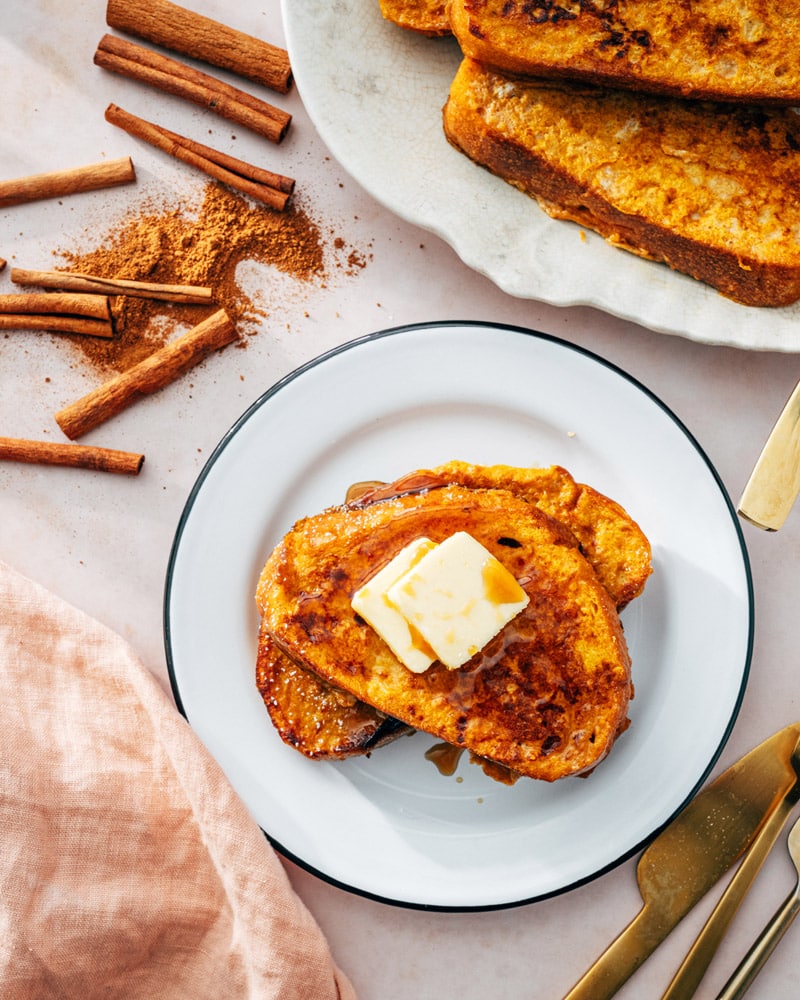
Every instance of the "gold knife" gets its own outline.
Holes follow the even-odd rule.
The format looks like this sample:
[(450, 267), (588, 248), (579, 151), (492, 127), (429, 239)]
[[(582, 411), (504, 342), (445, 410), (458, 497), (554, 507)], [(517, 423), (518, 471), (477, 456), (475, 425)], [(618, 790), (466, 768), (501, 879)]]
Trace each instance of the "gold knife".
[(753, 524), (768, 531), (775, 531), (782, 527), (800, 491), (800, 383), (798, 383), (773, 428), (750, 476), (738, 504), (738, 513)]
[(800, 736), (800, 722), (779, 731), (736, 762), (691, 801), (642, 854), (637, 867), (637, 879), (644, 906), (563, 1000), (607, 1000), (613, 996), (688, 912), (743, 854), (762, 826), (796, 786), (797, 776), (789, 761)]

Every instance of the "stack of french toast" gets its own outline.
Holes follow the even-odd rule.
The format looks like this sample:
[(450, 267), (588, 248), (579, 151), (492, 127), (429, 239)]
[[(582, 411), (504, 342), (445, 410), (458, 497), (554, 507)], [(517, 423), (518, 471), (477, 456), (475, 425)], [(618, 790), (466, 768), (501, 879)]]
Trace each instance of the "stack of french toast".
[[(371, 753), (406, 734), (424, 730), (440, 745), (464, 752), (492, 778), (511, 784), (521, 776), (549, 781), (592, 772), (628, 725), (628, 706), (633, 694), (630, 657), (618, 612), (641, 594), (652, 571), (650, 543), (638, 523), (615, 501), (573, 477), (562, 467), (524, 468), (456, 462), (414, 471), (391, 483), (354, 484), (344, 502), (297, 521), (265, 561), (255, 597), (261, 619), (255, 680), (275, 729), (286, 744), (313, 760), (338, 760)], [(457, 632), (482, 601), (492, 614), (515, 590), (521, 599), (502, 623), (468, 649), (460, 663), (442, 662), (420, 637), (411, 616), (406, 634), (418, 659), (422, 649), (430, 653), (420, 666), (398, 651), (396, 627), (382, 633), (379, 621), (396, 590), (410, 576), (423, 576), (424, 558), (403, 571), (398, 583), (379, 596), (374, 619), (356, 602), (405, 553), (422, 542), (435, 553), (465, 535), (482, 551), (480, 592), (458, 598), (458, 609), (446, 628)], [(459, 561), (438, 591), (464, 589), (468, 570)], [(448, 594), (424, 592), (420, 620)]]
[(611, 244), (694, 277), (736, 301), (751, 306), (786, 306), (800, 298), (800, 65), (795, 47), (800, 41), (800, 6), (793, 0), (693, 0), (676, 4), (645, 0), (401, 0), (379, 0), (384, 17), (409, 30), (433, 36), (454, 35), (464, 56), (443, 108), (446, 138), (467, 156), (537, 200), (544, 212), (598, 232)]

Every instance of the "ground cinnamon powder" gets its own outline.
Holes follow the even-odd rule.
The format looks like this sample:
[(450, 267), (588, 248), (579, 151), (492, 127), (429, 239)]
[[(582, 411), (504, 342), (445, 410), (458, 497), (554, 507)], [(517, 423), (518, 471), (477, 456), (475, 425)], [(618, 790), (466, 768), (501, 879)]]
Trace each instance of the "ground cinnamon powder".
[[(258, 319), (268, 313), (248, 296), (236, 280), (236, 267), (242, 260), (268, 264), (301, 281), (322, 280), (325, 274), (325, 240), (318, 224), (301, 208), (291, 204), (283, 213), (267, 209), (211, 182), (204, 188), (199, 206), (138, 207), (92, 249), (59, 251), (64, 263), (58, 267), (102, 276), (174, 284), (211, 286), (214, 297), (214, 306), (178, 305), (126, 296), (111, 299), (115, 334), (112, 340), (78, 336), (66, 338), (94, 367), (109, 371), (124, 371), (172, 338), (178, 328), (192, 327), (221, 306), (227, 310), (243, 339), (258, 331)], [(365, 266), (366, 256), (351, 248), (347, 257), (348, 267)]]

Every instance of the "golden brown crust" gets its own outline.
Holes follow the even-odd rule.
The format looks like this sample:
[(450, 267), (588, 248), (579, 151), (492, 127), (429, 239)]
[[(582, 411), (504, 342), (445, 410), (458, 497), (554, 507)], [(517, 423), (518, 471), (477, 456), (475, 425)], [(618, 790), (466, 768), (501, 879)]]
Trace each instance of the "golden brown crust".
[[(274, 642), (295, 660), (343, 690), (406, 723), (526, 775), (549, 780), (590, 770), (607, 754), (625, 723), (630, 695), (630, 663), (617, 611), (569, 532), (529, 504), (503, 490), (470, 490), (458, 486), (389, 499), (361, 508), (334, 508), (298, 522), (271, 554), (258, 584), (257, 597), (264, 627)], [(530, 605), (464, 668), (450, 672), (437, 663), (421, 676), (401, 665), (376, 633), (351, 611), (350, 599), (355, 590), (410, 541), (423, 535), (438, 541), (464, 529), (484, 544), (521, 582), (531, 598)]]
[(449, 36), (451, 32), (446, 0), (380, 0), (381, 13), (385, 19), (403, 28), (431, 37)]
[(694, 0), (690, 2), (656, 3), (648, 0), (477, 0), (451, 0), (450, 22), (464, 54), (500, 71), (537, 77), (569, 78), (597, 84), (693, 98), (791, 105), (800, 103), (800, 64), (793, 55), (800, 32), (800, 9), (794, 0), (750, 0), (745, 4), (730, 0)]
[(714, 287), (727, 296), (749, 306), (783, 306), (800, 299), (800, 206), (795, 195), (800, 185), (800, 116), (791, 110), (711, 105), (561, 84), (513, 80), (465, 58), (453, 82), (443, 117), (446, 138), (467, 156), (536, 199), (546, 212), (597, 231), (612, 244), (664, 263)]

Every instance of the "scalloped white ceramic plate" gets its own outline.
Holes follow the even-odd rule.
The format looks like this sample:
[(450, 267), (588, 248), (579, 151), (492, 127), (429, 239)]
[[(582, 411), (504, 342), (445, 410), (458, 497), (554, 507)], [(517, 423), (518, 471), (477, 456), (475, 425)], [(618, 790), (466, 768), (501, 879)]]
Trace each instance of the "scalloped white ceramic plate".
[(485, 275), (510, 294), (558, 305), (588, 304), (655, 330), (704, 342), (752, 349), (800, 351), (800, 303), (780, 309), (757, 309), (736, 304), (689, 277), (607, 245), (598, 235), (546, 216), (531, 199), (474, 164), (447, 144), (442, 131), (441, 111), (461, 55), (453, 39), (428, 39), (384, 21), (377, 0), (282, 0), (283, 19), (296, 83), (309, 115), (334, 156), (369, 193), (397, 215), (442, 237), (470, 267)]
[[(165, 601), (166, 646), (176, 701), (270, 838), (288, 856), (329, 881), (359, 893), (404, 905), (447, 909), (498, 908), (554, 894), (594, 877), (634, 853), (677, 811), (708, 773), (734, 722), (747, 676), (752, 638), (752, 599), (748, 563), (737, 519), (714, 470), (680, 421), (643, 387), (600, 358), (551, 337), (513, 328), (479, 324), (432, 324), (378, 333), (336, 349), (288, 376), (259, 398), (222, 440), (204, 469), (184, 509), (170, 558)], [(418, 732), (363, 758), (336, 763), (310, 761), (281, 743), (269, 720), (254, 682), (258, 620), (254, 599), (257, 578), (269, 552), (296, 519), (340, 501), (351, 481), (385, 479), (455, 458), (482, 463), (561, 465), (622, 503), (642, 525), (653, 545), (654, 572), (642, 596), (623, 612), (636, 690), (629, 728), (600, 767), (587, 779), (568, 779), (551, 785), (524, 779), (512, 787), (497, 784), (463, 758), (455, 777), (443, 777), (423, 755), (434, 739)]]

